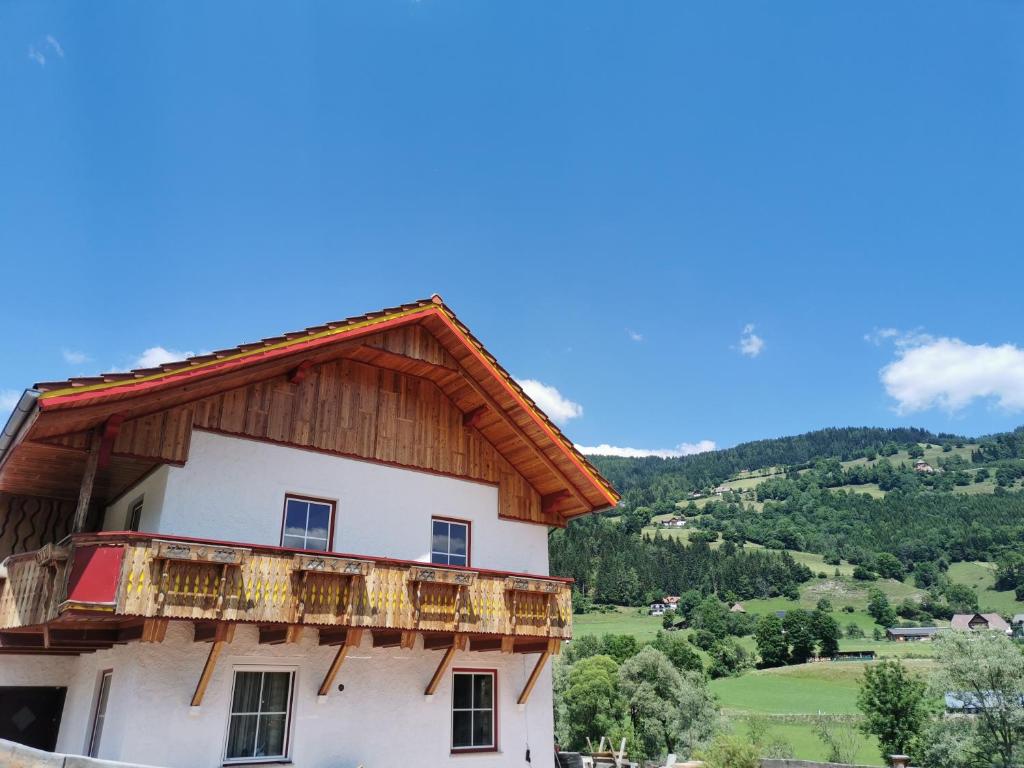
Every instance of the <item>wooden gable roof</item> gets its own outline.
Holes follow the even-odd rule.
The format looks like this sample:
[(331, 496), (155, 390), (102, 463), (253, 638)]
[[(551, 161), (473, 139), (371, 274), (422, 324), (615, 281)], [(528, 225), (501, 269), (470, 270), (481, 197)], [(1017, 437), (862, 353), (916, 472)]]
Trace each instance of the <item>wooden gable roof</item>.
[[(428, 299), (295, 332), (153, 368), (38, 384), (37, 408), (19, 439), (0, 460), (0, 491), (70, 498), (93, 431), (104, 428), (111, 443), (107, 482), (112, 494), (158, 462), (180, 463), (186, 460), (189, 433), (197, 427), (496, 482), (505, 489), (521, 478), (517, 501), (503, 500), (502, 511), (510, 516), (552, 524), (616, 504), (619, 495), (437, 296)], [(355, 427), (349, 415), (332, 412), (336, 399), (342, 408), (355, 408), (364, 433), (373, 425), (372, 439)], [(415, 422), (420, 432), (399, 440), (397, 429)], [(419, 405), (410, 407), (410, 391)]]

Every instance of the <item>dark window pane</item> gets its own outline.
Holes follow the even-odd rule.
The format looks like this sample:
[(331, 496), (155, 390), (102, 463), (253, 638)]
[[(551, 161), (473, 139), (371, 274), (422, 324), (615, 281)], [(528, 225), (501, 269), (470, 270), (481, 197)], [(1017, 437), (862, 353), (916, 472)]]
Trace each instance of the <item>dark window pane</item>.
[(451, 555), (448, 559), (450, 565), (463, 566), (467, 565), (465, 556), (455, 555)]
[(258, 711), (260, 702), (261, 672), (236, 672), (231, 712), (236, 713), (253, 713)]
[(452, 743), (454, 748), (470, 747), (473, 746), (472, 735), (472, 712), (468, 711), (457, 711), (453, 713), (453, 739)]
[(466, 674), (455, 674), (454, 682), (453, 708), (458, 709), (468, 708), (472, 707), (472, 682), (473, 676)]
[(463, 525), (453, 524), (450, 527), (450, 553), (465, 556), (467, 552), (467, 526)]
[(253, 757), (258, 717), (257, 715), (232, 715), (230, 719), (228, 741), (226, 755), (227, 759)]
[(491, 708), (493, 704), (493, 679), (491, 675), (474, 675), (474, 701), (473, 706), (476, 708)]
[(309, 508), (309, 519), (307, 529), (307, 535), (311, 537), (327, 540), (328, 536), (330, 521), (330, 506), (325, 504), (310, 503)]
[(277, 715), (260, 715), (258, 741), (256, 747), (256, 757), (265, 757), (284, 756), (284, 750), (286, 715), (281, 714)]
[(284, 712), (287, 708), (291, 674), (287, 672), (266, 672), (264, 676), (262, 704), (261, 712)]
[(480, 711), (478, 710), (473, 712), (473, 745), (480, 747), (488, 747), (493, 745), (493, 734), (492, 713), (489, 711)]
[(286, 506), (285, 525), (285, 530), (286, 534), (300, 536), (304, 535), (306, 528), (308, 503), (292, 499), (289, 499)]
[(449, 565), (449, 560), (448, 556), (442, 553), (433, 552), (431, 558), (431, 563), (434, 564)]

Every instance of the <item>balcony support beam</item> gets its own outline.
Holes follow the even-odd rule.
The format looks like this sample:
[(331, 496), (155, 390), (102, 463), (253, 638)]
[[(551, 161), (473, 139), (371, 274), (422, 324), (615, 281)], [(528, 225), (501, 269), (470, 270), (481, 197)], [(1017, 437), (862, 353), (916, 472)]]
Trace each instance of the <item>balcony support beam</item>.
[(334, 682), (335, 678), (351, 648), (358, 647), (361, 641), (362, 633), (362, 629), (349, 629), (346, 634), (344, 643), (340, 645), (330, 666), (318, 691), (318, 696), (325, 698)]
[(449, 666), (450, 666), (456, 651), (464, 649), (466, 645), (466, 636), (461, 634), (456, 634), (452, 645), (445, 652), (438, 666), (428, 684), (425, 690), (425, 696), (433, 696)]
[(72, 533), (78, 533), (83, 532), (87, 521), (95, 477), (98, 466), (103, 438), (103, 433), (99, 428), (91, 432), (90, 445), (80, 486), (80, 490), (75, 514), (73, 520)]
[(517, 705), (525, 705), (538, 679), (543, 668), (553, 654), (557, 654), (560, 649), (560, 641), (552, 639), (548, 641), (548, 645), (539, 658), (524, 687), (517, 701)]
[(208, 657), (205, 663), (191, 701), (191, 707), (196, 708), (200, 707), (210, 680), (216, 665), (217, 660), (222, 651), (224, 646), (232, 640), (234, 635), (234, 624), (220, 625), (226, 628), (219, 636), (225, 639), (214, 639)]

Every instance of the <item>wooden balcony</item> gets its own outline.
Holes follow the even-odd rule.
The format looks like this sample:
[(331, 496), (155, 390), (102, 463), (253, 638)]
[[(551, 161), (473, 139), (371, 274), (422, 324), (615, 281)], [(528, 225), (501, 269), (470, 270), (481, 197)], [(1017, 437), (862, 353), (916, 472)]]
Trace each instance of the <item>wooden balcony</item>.
[(211, 626), (244, 622), (259, 625), (268, 642), (304, 626), (319, 628), (322, 645), (350, 629), (371, 629), (375, 644), (411, 645), (417, 634), (424, 634), (424, 647), (446, 648), (444, 637), (457, 637), (472, 649), (534, 652), (571, 637), (571, 588), (568, 580), (379, 558), (289, 550), (282, 548), (119, 532), (75, 535), (58, 544), (6, 559), (6, 578), (0, 582), (0, 650), (28, 652), (80, 652), (153, 633), (172, 619), (195, 622), (197, 638)]

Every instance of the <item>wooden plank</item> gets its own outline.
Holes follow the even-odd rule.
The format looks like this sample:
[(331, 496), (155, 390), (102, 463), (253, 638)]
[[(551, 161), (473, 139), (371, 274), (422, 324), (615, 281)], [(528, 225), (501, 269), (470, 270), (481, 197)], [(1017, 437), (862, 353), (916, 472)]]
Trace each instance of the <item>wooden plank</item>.
[(81, 482), (77, 506), (73, 522), (73, 532), (83, 532), (87, 520), (94, 482), (99, 461), (102, 438), (100, 430), (94, 430), (90, 440), (90, 446)]

